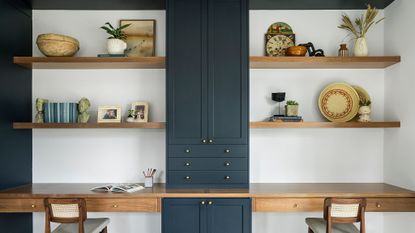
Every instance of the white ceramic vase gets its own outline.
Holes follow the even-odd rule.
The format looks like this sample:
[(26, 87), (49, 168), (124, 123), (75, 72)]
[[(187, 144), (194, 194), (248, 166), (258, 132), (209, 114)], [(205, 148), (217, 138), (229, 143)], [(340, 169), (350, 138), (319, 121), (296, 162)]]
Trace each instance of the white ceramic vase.
[(368, 56), (368, 49), (367, 42), (365, 37), (361, 37), (356, 39), (354, 50), (354, 55), (357, 56), (361, 57), (364, 56)]
[(109, 54), (115, 55), (124, 54), (124, 53), (127, 48), (127, 44), (125, 41), (118, 39), (108, 39), (107, 44), (107, 49)]

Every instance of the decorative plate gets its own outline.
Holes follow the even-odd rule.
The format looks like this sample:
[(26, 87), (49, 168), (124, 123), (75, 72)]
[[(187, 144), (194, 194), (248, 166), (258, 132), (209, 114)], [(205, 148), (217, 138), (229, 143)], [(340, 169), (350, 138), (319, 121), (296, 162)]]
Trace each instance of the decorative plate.
[(360, 101), (365, 100), (370, 100), (371, 102), (371, 98), (367, 91), (363, 88), (359, 86), (355, 85), (353, 85), (351, 86), (355, 89), (359, 96)]
[(293, 34), (293, 30), (292, 30), (291, 26), (286, 23), (282, 22), (278, 22), (273, 24), (268, 28), (267, 34)]
[(321, 112), (329, 121), (336, 122), (346, 122), (351, 120), (357, 115), (359, 108), (359, 96), (355, 89), (351, 86), (347, 84), (343, 83), (334, 83), (327, 86), (321, 93), (319, 99), (319, 107)]
[(267, 34), (266, 47), (266, 52), (268, 56), (286, 56), (286, 52), (288, 48), (295, 45), (295, 39), (294, 35), (274, 35), (270, 36), (270, 34)]

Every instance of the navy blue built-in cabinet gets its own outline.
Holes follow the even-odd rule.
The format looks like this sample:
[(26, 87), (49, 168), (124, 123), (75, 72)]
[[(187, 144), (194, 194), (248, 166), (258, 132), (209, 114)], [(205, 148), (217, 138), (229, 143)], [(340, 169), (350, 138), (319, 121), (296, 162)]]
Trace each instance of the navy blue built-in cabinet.
[(162, 232), (165, 233), (246, 233), (251, 233), (251, 199), (168, 199), (163, 200)]
[(167, 140), (168, 144), (167, 153), (167, 186), (172, 187), (249, 187), (249, 148), (248, 144), (249, 124), (249, 85), (248, 0), (167, 0)]

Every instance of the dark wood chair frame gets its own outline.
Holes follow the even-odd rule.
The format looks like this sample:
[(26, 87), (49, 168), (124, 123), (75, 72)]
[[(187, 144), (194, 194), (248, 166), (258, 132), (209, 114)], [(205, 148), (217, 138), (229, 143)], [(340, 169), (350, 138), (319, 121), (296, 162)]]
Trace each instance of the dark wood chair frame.
[[(366, 203), (366, 199), (347, 199), (331, 198), (327, 198), (324, 202), (324, 218), (327, 222), (327, 224), (326, 233), (332, 233), (332, 228), (333, 224), (339, 223), (343, 224), (348, 223), (355, 223), (360, 222), (360, 233), (366, 233), (365, 226), (365, 215)], [(331, 210), (332, 204), (343, 204), (347, 205), (352, 204), (358, 204), (359, 206), (358, 213), (357, 217), (346, 217), (342, 218), (338, 217), (332, 217), (331, 214)], [(311, 229), (310, 227), (309, 229), (309, 233), (314, 233)]]
[[(51, 222), (63, 224), (78, 223), (79, 229), (78, 227), (78, 232), (81, 233), (85, 233), (84, 224), (84, 223), (87, 218), (86, 201), (83, 199), (61, 199), (49, 198), (44, 200), (46, 218), (45, 216), (45, 233), (51, 233)], [(52, 204), (60, 204), (65, 205), (74, 204), (78, 205), (79, 211), (79, 217), (73, 218), (64, 218), (54, 217), (53, 214), (52, 208)], [(107, 233), (107, 227), (106, 227), (100, 232), (103, 233)]]

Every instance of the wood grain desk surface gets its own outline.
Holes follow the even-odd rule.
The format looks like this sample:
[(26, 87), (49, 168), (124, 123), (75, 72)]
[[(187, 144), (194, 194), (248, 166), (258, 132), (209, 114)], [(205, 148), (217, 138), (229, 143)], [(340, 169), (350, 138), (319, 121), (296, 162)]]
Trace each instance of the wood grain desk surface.
[(391, 185), (382, 183), (260, 183), (252, 183), (249, 189), (167, 189), (164, 184), (155, 184), (154, 188), (150, 188), (134, 193), (103, 193), (89, 191), (92, 188), (103, 184), (83, 183), (34, 183), (6, 190), (0, 192), (0, 199), (11, 198), (41, 198), (52, 197), (105, 198), (155, 198), (180, 197), (187, 198), (192, 197), (199, 198), (239, 198), (243, 197), (250, 198), (313, 198), (336, 197), (354, 197), (377, 198), (415, 198), (415, 191), (408, 190)]

